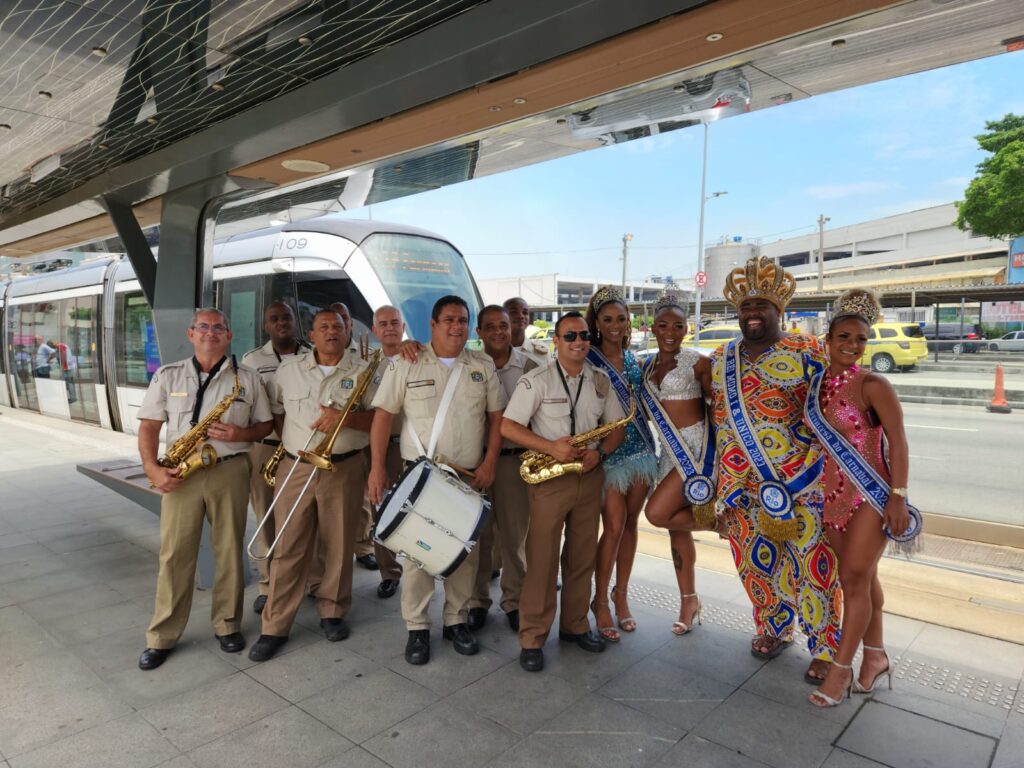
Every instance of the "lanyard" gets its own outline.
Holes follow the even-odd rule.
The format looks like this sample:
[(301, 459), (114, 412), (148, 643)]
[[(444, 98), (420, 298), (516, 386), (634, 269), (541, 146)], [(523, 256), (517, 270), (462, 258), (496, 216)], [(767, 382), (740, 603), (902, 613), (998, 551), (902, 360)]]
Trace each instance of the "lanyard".
[[(199, 422), (204, 395), (206, 390), (226, 360), (226, 356), (216, 363), (210, 371), (208, 376), (204, 383), (201, 378), (201, 368), (197, 359), (193, 355), (192, 362), (200, 381), (196, 397), (196, 402), (194, 407), (190, 424), (194, 427)], [(237, 372), (237, 366), (232, 355), (232, 366)]]
[(570, 436), (576, 436), (576, 408), (582, 391), (583, 381), (583, 371), (581, 370), (575, 399), (574, 401), (565, 375), (560, 364), (556, 360), (556, 366), (559, 377), (570, 404)]

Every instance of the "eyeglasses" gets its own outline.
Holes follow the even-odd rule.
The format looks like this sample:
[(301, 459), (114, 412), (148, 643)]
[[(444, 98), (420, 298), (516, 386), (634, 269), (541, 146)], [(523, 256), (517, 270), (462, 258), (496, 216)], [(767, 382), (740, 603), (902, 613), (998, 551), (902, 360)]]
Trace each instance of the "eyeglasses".
[(576, 341), (577, 337), (582, 341), (591, 341), (591, 334), (589, 330), (583, 331), (568, 331), (562, 334), (561, 333), (561, 338), (568, 342), (572, 342)]
[(228, 329), (225, 325), (219, 324), (212, 325), (205, 323), (200, 323), (192, 326), (193, 329), (201, 333), (212, 333), (218, 335), (226, 333)]

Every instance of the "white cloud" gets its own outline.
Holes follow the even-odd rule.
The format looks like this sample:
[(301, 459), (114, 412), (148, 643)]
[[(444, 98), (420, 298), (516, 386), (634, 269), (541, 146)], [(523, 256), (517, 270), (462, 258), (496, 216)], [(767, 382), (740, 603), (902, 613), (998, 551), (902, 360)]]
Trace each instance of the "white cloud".
[(873, 194), (899, 187), (896, 183), (885, 181), (863, 181), (844, 184), (814, 186), (805, 189), (805, 193), (810, 197), (821, 200), (833, 200), (852, 196)]
[(970, 183), (971, 179), (970, 177), (962, 176), (955, 176), (944, 179), (940, 183), (941, 186), (947, 186), (961, 188), (965, 187)]
[(952, 202), (949, 198), (917, 198), (877, 207), (872, 210), (872, 215), (877, 218), (885, 217), (942, 205), (947, 205)]

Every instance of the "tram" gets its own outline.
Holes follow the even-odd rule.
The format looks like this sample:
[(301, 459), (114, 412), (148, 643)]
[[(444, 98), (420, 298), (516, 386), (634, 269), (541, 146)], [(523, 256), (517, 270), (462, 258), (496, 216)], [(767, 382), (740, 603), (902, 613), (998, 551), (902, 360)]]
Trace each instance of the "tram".
[[(297, 310), (298, 332), (304, 336), (317, 310), (339, 300), (351, 308), (354, 335), (368, 332), (374, 309), (387, 303), (401, 308), (410, 338), (428, 339), (430, 312), (435, 299), (452, 293), (468, 300), (472, 328), (482, 301), (463, 255), (447, 240), (428, 231), (384, 222), (323, 217), (280, 227), (239, 234), (215, 244), (213, 258), (215, 305), (229, 316), (233, 333), (232, 352), (238, 356), (266, 341), (262, 328), (262, 309), (272, 301), (285, 301)], [(0, 357), (0, 404), (131, 433), (137, 433), (137, 412), (152, 375), (161, 364), (152, 314), (128, 259), (117, 255), (97, 258), (79, 266), (0, 284), (3, 353)]]

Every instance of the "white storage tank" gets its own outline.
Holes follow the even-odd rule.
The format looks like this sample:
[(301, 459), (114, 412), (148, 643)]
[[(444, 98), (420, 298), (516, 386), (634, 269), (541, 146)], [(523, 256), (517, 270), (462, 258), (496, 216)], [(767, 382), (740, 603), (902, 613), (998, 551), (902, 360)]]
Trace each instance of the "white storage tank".
[(707, 285), (704, 290), (704, 295), (708, 298), (721, 298), (726, 277), (735, 267), (743, 265), (751, 257), (757, 255), (757, 245), (738, 236), (723, 238), (719, 244), (705, 248), (705, 268), (708, 278)]

